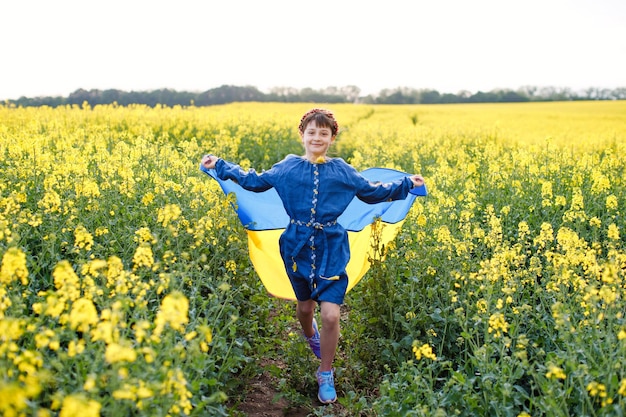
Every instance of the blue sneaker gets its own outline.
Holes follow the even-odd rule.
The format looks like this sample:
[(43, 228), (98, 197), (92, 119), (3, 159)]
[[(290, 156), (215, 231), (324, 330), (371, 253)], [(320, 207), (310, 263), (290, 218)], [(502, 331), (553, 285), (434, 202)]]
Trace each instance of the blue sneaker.
[(320, 339), (320, 335), (319, 333), (317, 324), (315, 319), (313, 319), (313, 328), (315, 332), (313, 336), (309, 337), (304, 336), (308, 342), (311, 349), (315, 355), (316, 357), (321, 359)]
[(337, 396), (334, 384), (334, 379), (333, 370), (325, 372), (320, 372), (319, 369), (316, 373), (317, 378), (319, 387), (318, 396), (319, 401), (324, 404), (328, 404), (333, 403), (337, 400)]

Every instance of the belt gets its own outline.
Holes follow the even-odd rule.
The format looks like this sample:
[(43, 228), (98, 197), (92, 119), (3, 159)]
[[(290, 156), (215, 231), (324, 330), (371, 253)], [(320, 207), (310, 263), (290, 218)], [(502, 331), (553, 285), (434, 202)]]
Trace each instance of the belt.
[(290, 223), (295, 224), (300, 226), (311, 227), (320, 230), (326, 227), (329, 227), (337, 224), (337, 220), (332, 221), (324, 223), (320, 223), (315, 221), (311, 221), (305, 222), (300, 220), (292, 219), (291, 219)]
[[(324, 276), (328, 255), (328, 248), (326, 235), (324, 229), (333, 226), (337, 224), (337, 220), (324, 223), (313, 221), (304, 222), (300, 220), (292, 219), (289, 223), (306, 227), (310, 229), (294, 249), (291, 254), (292, 260), (301, 250), (316, 230), (322, 231), (323, 237), (322, 246), (323, 244), (323, 256), (319, 270), (319, 275)], [(312, 264), (315, 268), (315, 255), (313, 252), (312, 257)], [(296, 269), (296, 264), (294, 260), (293, 266), (294, 272)]]

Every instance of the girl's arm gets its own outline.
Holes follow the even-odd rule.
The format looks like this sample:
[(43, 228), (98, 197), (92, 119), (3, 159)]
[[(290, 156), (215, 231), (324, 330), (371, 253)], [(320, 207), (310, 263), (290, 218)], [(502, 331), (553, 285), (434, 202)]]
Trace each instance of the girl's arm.
[(377, 203), (387, 201), (405, 199), (407, 195), (412, 188), (418, 187), (424, 185), (424, 178), (420, 175), (411, 175), (395, 181), (387, 183), (370, 183), (367, 179), (363, 178), (361, 186), (357, 192), (357, 197), (367, 203)]
[(201, 165), (207, 169), (214, 169), (218, 177), (223, 180), (229, 179), (240, 185), (243, 188), (250, 191), (258, 192), (265, 191), (273, 187), (273, 185), (270, 180), (271, 176), (269, 171), (259, 174), (255, 170), (251, 169), (247, 171), (243, 170), (239, 165), (226, 161), (214, 155), (206, 155), (202, 158)]

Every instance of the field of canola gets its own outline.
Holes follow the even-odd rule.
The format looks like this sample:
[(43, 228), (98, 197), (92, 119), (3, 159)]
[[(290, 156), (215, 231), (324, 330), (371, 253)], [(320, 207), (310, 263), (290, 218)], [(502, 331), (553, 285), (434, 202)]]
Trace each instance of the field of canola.
[(332, 105), (340, 125), (340, 137), (331, 151), (360, 170), (377, 165), (423, 174), (430, 194), (417, 200), (393, 246), (376, 247), (370, 272), (347, 297), (336, 369), (340, 405), (314, 408), (316, 364), (296, 331), (293, 304), (267, 297), (248, 259), (245, 232), (216, 183), (198, 171), (199, 158), (208, 151), (261, 171), (291, 153), (301, 153), (296, 127), (309, 104), (235, 104), (203, 108), (120, 107), (0, 108), (0, 414), (6, 416), (122, 416), (237, 415), (236, 406), (248, 380), (268, 358), (281, 358), (281, 366), (269, 366), (283, 395), (295, 403), (311, 405), (311, 415), (336, 414), (374, 416), (623, 416), (626, 408), (626, 229), (626, 102), (590, 102), (415, 106)]

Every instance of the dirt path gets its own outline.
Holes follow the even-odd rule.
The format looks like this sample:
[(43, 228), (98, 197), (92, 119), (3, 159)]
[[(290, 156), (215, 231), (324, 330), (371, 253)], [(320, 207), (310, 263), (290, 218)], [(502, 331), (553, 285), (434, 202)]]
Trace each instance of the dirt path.
[[(263, 372), (251, 380), (247, 384), (247, 393), (241, 403), (237, 404), (234, 408), (237, 412), (249, 417), (308, 417), (316, 407), (328, 407), (328, 411), (333, 411), (328, 415), (343, 416), (347, 416), (346, 411), (343, 406), (337, 403), (326, 406), (318, 402), (317, 398), (312, 397), (310, 406), (296, 406), (290, 403), (284, 398), (279, 398), (280, 393), (277, 389), (279, 382), (277, 377), (273, 376), (266, 368), (270, 367), (279, 368), (284, 370), (288, 366), (279, 358), (260, 358), (260, 366)], [(289, 332), (297, 331), (292, 326), (288, 326), (284, 331), (281, 337), (287, 338)], [(274, 319), (278, 315), (270, 314), (270, 319)]]
[(287, 400), (281, 398), (277, 401), (275, 400), (278, 393), (275, 388), (276, 382), (266, 370), (262, 374), (250, 382), (249, 387), (249, 392), (243, 402), (236, 407), (237, 411), (243, 413), (249, 417), (307, 417), (311, 411), (301, 407), (291, 407)]
[(330, 405), (324, 405), (319, 402), (313, 392), (310, 405), (291, 405), (287, 399), (280, 397), (280, 393), (277, 389), (279, 383), (278, 378), (274, 376), (264, 368), (271, 367), (278, 367), (285, 370), (285, 364), (278, 359), (262, 359), (261, 367), (263, 370), (261, 374), (247, 382), (245, 396), (242, 401), (231, 408), (240, 414), (236, 414), (237, 416), (258, 417), (306, 417), (312, 414), (315, 409), (319, 407), (326, 407), (325, 415), (341, 416), (345, 417), (349, 415), (344, 407), (337, 402)]
[[(324, 405), (318, 402), (317, 398), (311, 398), (311, 406), (294, 406), (288, 402), (285, 398), (279, 398), (279, 391), (277, 391), (278, 382), (277, 378), (271, 375), (269, 371), (264, 370), (262, 374), (249, 381), (247, 387), (247, 393), (243, 401), (234, 407), (236, 411), (248, 417), (308, 417), (317, 407), (326, 407), (327, 411), (326, 415), (331, 415), (339, 417), (345, 417), (349, 415), (344, 407), (337, 402), (330, 405)], [(278, 366), (284, 369), (284, 364), (278, 360), (272, 359), (263, 359), (262, 368), (269, 366)]]

